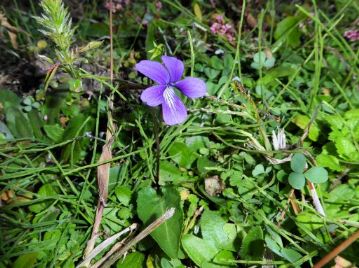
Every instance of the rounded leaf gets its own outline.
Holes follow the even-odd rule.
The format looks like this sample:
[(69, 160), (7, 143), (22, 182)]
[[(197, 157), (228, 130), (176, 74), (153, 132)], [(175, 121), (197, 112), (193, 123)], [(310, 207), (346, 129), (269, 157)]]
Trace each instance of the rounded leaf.
[(291, 168), (294, 172), (299, 173), (303, 173), (306, 165), (306, 159), (304, 155), (300, 153), (297, 153), (293, 155), (291, 162)]
[(307, 171), (304, 175), (307, 179), (313, 183), (323, 183), (327, 181), (328, 179), (328, 173), (326, 169), (322, 167), (313, 167)]
[(289, 174), (289, 183), (293, 188), (298, 189), (302, 189), (304, 187), (305, 183), (305, 178), (303, 174), (301, 173), (293, 172)]

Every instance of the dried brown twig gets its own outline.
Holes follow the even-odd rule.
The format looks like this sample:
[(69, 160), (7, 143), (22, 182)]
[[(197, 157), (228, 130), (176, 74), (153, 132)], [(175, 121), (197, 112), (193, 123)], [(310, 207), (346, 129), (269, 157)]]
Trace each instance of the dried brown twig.
[[(108, 162), (97, 167), (97, 178), (99, 190), (99, 199), (97, 205), (96, 214), (92, 232), (91, 237), (87, 244), (84, 255), (85, 259), (90, 255), (94, 248), (96, 239), (98, 238), (104, 208), (106, 204), (108, 196), (108, 184), (109, 180), (110, 164), (109, 162), (112, 158), (112, 153), (111, 151), (116, 127), (113, 122), (112, 114), (113, 104), (113, 100), (114, 96), (112, 91), (108, 101), (108, 119), (106, 135), (106, 142), (102, 149), (102, 152), (100, 157), (99, 162)], [(109, 25), (110, 29), (110, 76), (111, 86), (113, 83), (113, 43), (112, 20), (112, 13), (110, 10), (109, 15), (110, 21)], [(89, 261), (85, 264), (88, 265)]]
[(334, 258), (337, 256), (359, 238), (359, 230), (358, 230), (347, 239), (336, 247), (312, 267), (315, 268), (320, 268), (327, 264), (329, 262)]

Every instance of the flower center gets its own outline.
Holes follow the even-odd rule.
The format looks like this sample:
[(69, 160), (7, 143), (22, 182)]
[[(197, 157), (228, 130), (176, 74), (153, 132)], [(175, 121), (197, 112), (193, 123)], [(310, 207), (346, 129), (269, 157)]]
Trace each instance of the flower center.
[(173, 87), (167, 87), (164, 91), (163, 96), (166, 102), (171, 109), (173, 109), (175, 106), (175, 93)]

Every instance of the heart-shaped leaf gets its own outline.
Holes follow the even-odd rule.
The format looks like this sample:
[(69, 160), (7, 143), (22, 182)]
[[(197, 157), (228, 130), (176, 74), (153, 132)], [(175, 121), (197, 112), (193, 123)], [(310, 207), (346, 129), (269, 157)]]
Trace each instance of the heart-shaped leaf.
[(164, 214), (171, 207), (175, 208), (175, 213), (173, 217), (163, 223), (151, 233), (152, 238), (156, 241), (160, 248), (171, 258), (177, 258), (179, 249), (180, 238), (183, 221), (183, 214), (180, 205), (180, 197), (177, 191), (171, 187), (166, 187), (162, 188), (162, 195), (158, 195), (154, 189), (150, 187), (147, 187), (139, 191), (137, 201), (137, 213), (142, 222), (147, 225)]
[(304, 187), (305, 183), (305, 178), (303, 174), (301, 173), (293, 172), (289, 174), (289, 183), (293, 188), (298, 189), (302, 189)]
[(218, 253), (219, 249), (216, 248), (213, 244), (206, 240), (202, 239), (190, 234), (186, 234), (182, 239), (182, 245), (185, 251), (192, 260), (201, 268), (203, 263), (211, 261), (216, 254)]
[(323, 183), (327, 181), (328, 179), (328, 173), (326, 169), (322, 167), (313, 167), (303, 174), (305, 175), (304, 176), (310, 181), (314, 183)]

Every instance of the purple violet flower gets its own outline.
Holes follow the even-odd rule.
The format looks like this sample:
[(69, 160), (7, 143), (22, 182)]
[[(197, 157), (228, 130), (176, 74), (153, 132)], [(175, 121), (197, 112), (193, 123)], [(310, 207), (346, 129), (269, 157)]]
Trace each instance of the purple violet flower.
[(155, 61), (143, 60), (136, 64), (135, 69), (152, 80), (158, 84), (156, 84), (144, 90), (141, 95), (141, 100), (148, 105), (153, 107), (155, 106), (162, 105), (162, 112), (164, 121), (168, 125), (172, 125), (179, 124), (185, 121), (187, 117), (187, 110), (181, 99), (176, 94), (175, 89), (177, 89), (183, 94), (192, 99), (193, 99), (205, 96), (207, 92), (205, 82), (199, 78), (187, 77), (182, 80), (180, 80), (184, 72), (184, 63), (175, 57), (163, 56), (161, 57), (163, 64)]

